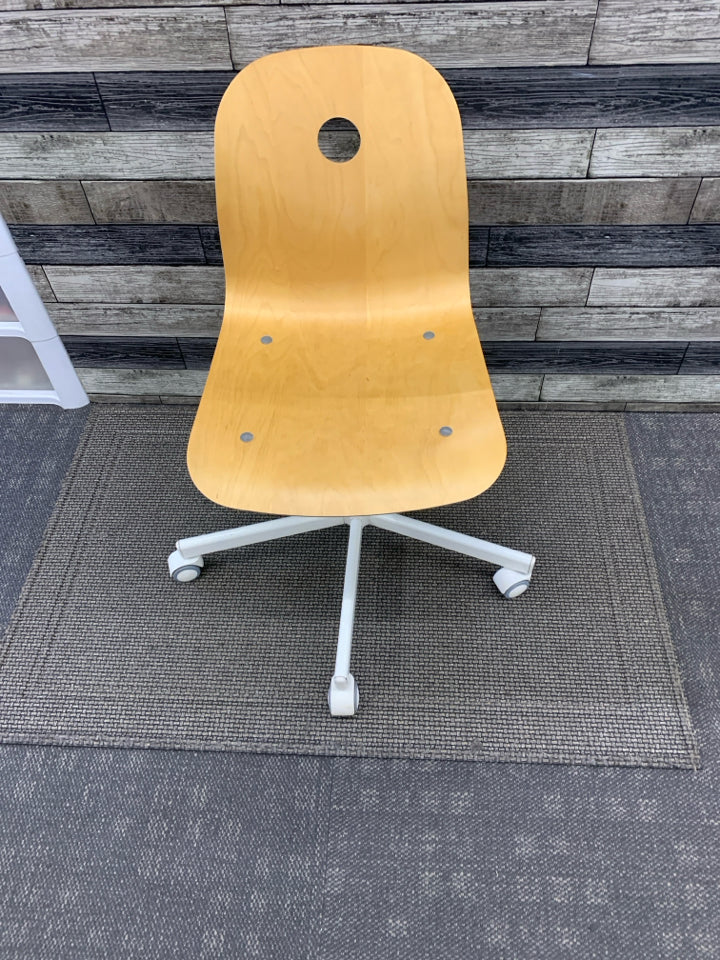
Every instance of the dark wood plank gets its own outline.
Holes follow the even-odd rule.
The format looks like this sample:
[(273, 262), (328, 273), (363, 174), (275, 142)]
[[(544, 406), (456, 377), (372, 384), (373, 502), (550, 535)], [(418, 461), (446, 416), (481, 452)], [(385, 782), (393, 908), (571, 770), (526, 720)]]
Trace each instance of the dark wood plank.
[(0, 213), (8, 224), (70, 224), (93, 223), (94, 219), (85, 194), (79, 181), (72, 180), (0, 180)]
[(193, 130), (212, 129), (218, 105), (225, 90), (235, 75), (234, 71), (153, 72), (119, 72), (97, 73), (96, 78), (101, 98), (112, 130), (120, 131), (167, 130)]
[[(107, 223), (207, 223), (212, 224), (217, 222), (214, 182), (209, 180), (111, 180), (83, 180), (82, 185), (95, 221), (100, 224)], [(53, 222), (68, 222), (61, 219)]]
[(108, 130), (109, 126), (92, 73), (46, 74), (20, 73), (0, 75), (0, 131), (85, 131)]
[(79, 367), (114, 367), (137, 369), (186, 368), (176, 338), (153, 338), (93, 337), (65, 335), (62, 339), (68, 353), (74, 364)]
[(9, 229), (25, 262), (37, 264), (95, 264), (197, 264), (205, 262), (197, 226), (154, 225), (112, 225), (14, 226)]
[(693, 342), (689, 345), (680, 369), (680, 373), (687, 374), (720, 373), (720, 342), (715, 341), (707, 342)]
[(550, 128), (700, 125), (717, 123), (720, 115), (720, 64), (691, 65), (662, 65), (573, 67), (548, 67), (492, 69), (472, 68), (442, 70), (458, 102), (465, 129), (502, 128)]
[(469, 229), (469, 258), (471, 267), (481, 267), (487, 264), (489, 237), (489, 230), (487, 227), (471, 225)]
[(207, 264), (216, 265), (222, 265), (223, 261), (220, 243), (219, 230), (215, 224), (211, 226), (200, 226), (199, 231), (206, 262)]
[(217, 341), (217, 338), (212, 337), (206, 338), (195, 338), (179, 337), (178, 342), (185, 365), (189, 369), (205, 370), (209, 369)]
[(618, 267), (689, 266), (694, 267), (720, 265), (720, 225), (693, 225), (684, 226), (554, 226), (494, 227), (490, 229), (487, 262), (489, 266), (515, 265), (532, 266), (612, 266)]
[(551, 373), (627, 373), (674, 374), (678, 371), (687, 347), (685, 343), (656, 343), (619, 342), (609, 343), (587, 342), (530, 342), (486, 341), (483, 346), (489, 370), (498, 372)]

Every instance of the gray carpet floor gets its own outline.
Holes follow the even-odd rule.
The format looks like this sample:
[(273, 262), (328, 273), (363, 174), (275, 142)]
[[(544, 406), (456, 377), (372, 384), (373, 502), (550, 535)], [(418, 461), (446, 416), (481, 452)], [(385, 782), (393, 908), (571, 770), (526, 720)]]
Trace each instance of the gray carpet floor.
[[(122, 958), (297, 958), (301, 960), (428, 960), (476, 957), (486, 960), (720, 958), (720, 606), (714, 580), (720, 567), (720, 417), (713, 415), (627, 415), (628, 428), (669, 618), (704, 759), (700, 772), (547, 765), (263, 756), (243, 754), (9, 746), (0, 748), (0, 957), (15, 960)], [(59, 476), (69, 460), (69, 442), (44, 434), (38, 446), (24, 445), (25, 468), (52, 461)], [(13, 468), (6, 411), (0, 411), (4, 486)], [(33, 493), (35, 509), (48, 515), (54, 494), (47, 484)], [(0, 531), (19, 506), (5, 497), (0, 504)]]

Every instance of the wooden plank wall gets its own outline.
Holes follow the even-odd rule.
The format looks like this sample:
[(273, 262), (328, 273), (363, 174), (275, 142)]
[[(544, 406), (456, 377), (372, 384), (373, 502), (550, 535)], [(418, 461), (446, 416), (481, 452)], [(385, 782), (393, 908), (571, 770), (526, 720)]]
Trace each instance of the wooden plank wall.
[(475, 313), (498, 396), (509, 404), (592, 405), (615, 409), (681, 408), (720, 404), (720, 8), (719, 0), (483, 0), (463, 2), (396, 0), (251, 0), (3, 0), (0, 4), (0, 208), (90, 393), (99, 399), (126, 396), (172, 402), (197, 397), (203, 384), (222, 316), (224, 282), (214, 203), (212, 127), (217, 104), (236, 71), (265, 53), (302, 45), (358, 42), (408, 47), (442, 70), (458, 101), (464, 126), (469, 184), (471, 288)]

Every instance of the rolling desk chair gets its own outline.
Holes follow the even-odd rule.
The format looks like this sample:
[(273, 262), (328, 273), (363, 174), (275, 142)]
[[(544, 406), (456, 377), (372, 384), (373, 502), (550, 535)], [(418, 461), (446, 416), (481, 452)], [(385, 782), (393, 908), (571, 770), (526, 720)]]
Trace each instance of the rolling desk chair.
[[(195, 580), (208, 553), (343, 524), (350, 530), (336, 661), (328, 698), (332, 715), (354, 715), (359, 691), (349, 668), (362, 531), (366, 523), (499, 565), (493, 579), (505, 598), (517, 597), (529, 586), (534, 557), (399, 514), (473, 498), (494, 483), (505, 465), (506, 443), (473, 317), (469, 295), (467, 186), (461, 123), (455, 99), (442, 76), (422, 58), (402, 50), (367, 46), (337, 46), (302, 49), (267, 56), (249, 65), (231, 82), (219, 107), (215, 131), (217, 208), (226, 279), (225, 317), (189, 442), (187, 460), (192, 481), (206, 497), (227, 507), (287, 516), (234, 529), (179, 540), (167, 563), (176, 581)], [(322, 153), (317, 135), (330, 118), (347, 118), (359, 129), (360, 146), (353, 158), (338, 163)]]

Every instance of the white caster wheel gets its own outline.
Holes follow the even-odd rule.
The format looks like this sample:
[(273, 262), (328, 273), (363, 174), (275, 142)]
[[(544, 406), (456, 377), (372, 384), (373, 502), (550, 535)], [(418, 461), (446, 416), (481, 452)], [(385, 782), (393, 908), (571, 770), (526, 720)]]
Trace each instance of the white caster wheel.
[(359, 698), (359, 689), (351, 673), (346, 677), (333, 676), (328, 693), (328, 702), (331, 715), (336, 716), (353, 716), (358, 708)]
[(516, 571), (505, 568), (500, 568), (493, 576), (493, 580), (498, 589), (503, 596), (508, 599), (512, 599), (521, 596), (527, 589), (530, 582), (530, 574), (521, 574)]
[(191, 558), (184, 558), (177, 549), (168, 558), (168, 566), (170, 575), (175, 581), (182, 582), (191, 582), (199, 577), (204, 565), (204, 561), (202, 556)]

